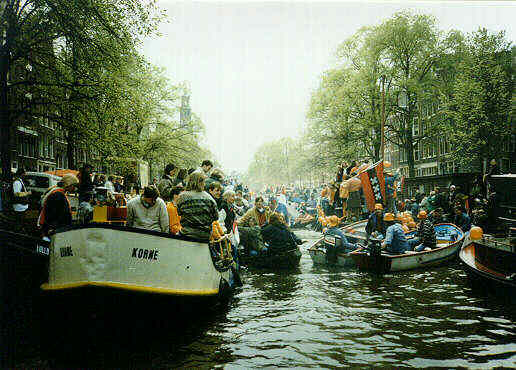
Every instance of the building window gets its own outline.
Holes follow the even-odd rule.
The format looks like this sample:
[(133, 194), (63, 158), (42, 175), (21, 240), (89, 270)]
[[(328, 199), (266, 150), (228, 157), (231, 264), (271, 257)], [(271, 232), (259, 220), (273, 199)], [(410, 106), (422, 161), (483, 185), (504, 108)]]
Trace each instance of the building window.
[(419, 141), (414, 147), (414, 160), (417, 161), (421, 159), (421, 151), (420, 153), (421, 144)]
[(420, 131), (419, 128), (419, 122), (417, 118), (416, 117), (413, 119), (412, 132), (413, 136), (415, 137), (419, 136)]

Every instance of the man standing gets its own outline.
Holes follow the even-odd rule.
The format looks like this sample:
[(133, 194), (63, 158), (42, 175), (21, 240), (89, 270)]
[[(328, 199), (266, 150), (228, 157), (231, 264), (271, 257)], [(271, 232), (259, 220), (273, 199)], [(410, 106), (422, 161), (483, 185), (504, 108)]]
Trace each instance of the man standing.
[(162, 199), (168, 199), (170, 195), (169, 194), (175, 183), (174, 178), (179, 169), (175, 165), (170, 163), (171, 164), (167, 164), (164, 170), (164, 173), (157, 186), (159, 192)]
[(144, 190), (143, 194), (132, 199), (127, 204), (127, 226), (149, 230), (165, 232), (169, 232), (169, 219), (165, 203), (159, 196), (158, 190), (153, 186), (146, 186)]
[(28, 208), (28, 198), (32, 193), (31, 191), (27, 191), (24, 183), (22, 178), (25, 176), (25, 169), (21, 166), (16, 173), (16, 177), (14, 181), (12, 186), (13, 198), (13, 209), (16, 220), (17, 225), (23, 228), (23, 224), (26, 212)]

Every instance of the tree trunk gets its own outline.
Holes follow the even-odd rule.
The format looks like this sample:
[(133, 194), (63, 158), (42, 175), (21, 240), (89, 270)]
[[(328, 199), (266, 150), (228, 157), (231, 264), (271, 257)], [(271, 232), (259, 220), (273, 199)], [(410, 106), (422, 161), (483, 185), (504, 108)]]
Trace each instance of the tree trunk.
[(11, 176), (11, 124), (9, 115), (8, 96), (8, 88), (7, 84), (9, 68), (9, 51), (5, 44), (0, 55), (0, 156), (2, 164), (2, 177), (7, 180), (10, 180)]

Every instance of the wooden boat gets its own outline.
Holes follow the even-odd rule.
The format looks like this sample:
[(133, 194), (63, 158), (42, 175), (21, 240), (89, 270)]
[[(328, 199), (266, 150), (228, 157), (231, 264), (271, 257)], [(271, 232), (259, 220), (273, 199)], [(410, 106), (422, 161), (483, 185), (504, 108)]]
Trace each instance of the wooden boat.
[(46, 292), (63, 292), (86, 288), (119, 290), (159, 295), (208, 297), (227, 295), (235, 286), (235, 277), (232, 270), (233, 262), (230, 251), (220, 245), (210, 245), (206, 242), (196, 241), (179, 236), (159, 232), (108, 224), (88, 224), (83, 226), (75, 226), (60, 230), (52, 236), (48, 274), (48, 281), (40, 287)]
[(271, 254), (266, 254), (254, 256), (242, 254), (239, 255), (239, 262), (241, 265), (256, 268), (285, 269), (290, 269), (299, 267), (300, 259), (302, 254), (298, 246), (289, 250), (283, 251), (279, 253)]
[[(321, 238), (308, 249), (309, 254), (312, 259), (314, 264), (327, 264), (345, 267), (354, 266), (356, 265), (350, 253), (339, 253), (334, 256), (327, 256), (326, 249), (326, 245), (330, 245), (335, 246), (336, 242), (335, 237), (327, 235)], [(367, 224), (367, 219), (347, 225), (341, 228), (341, 229), (350, 243), (361, 243), (365, 244), (366, 235), (365, 232), (365, 227)]]
[[(459, 228), (453, 224), (443, 223), (435, 226), (437, 244), (437, 248), (428, 251), (416, 252), (410, 252), (399, 255), (391, 255), (383, 253), (374, 253), (374, 251), (367, 250), (355, 251), (350, 254), (356, 264), (360, 269), (382, 273), (401, 271), (427, 267), (438, 265), (452, 260), (456, 258), (458, 250), (462, 244), (464, 239), (464, 232)], [(415, 230), (407, 235), (415, 234)]]
[(463, 266), (469, 277), (473, 282), (477, 283), (482, 287), (502, 288), (516, 291), (516, 247), (513, 239), (512, 244), (510, 238), (497, 238), (487, 235), (480, 239), (464, 244), (459, 253), (459, 257)]

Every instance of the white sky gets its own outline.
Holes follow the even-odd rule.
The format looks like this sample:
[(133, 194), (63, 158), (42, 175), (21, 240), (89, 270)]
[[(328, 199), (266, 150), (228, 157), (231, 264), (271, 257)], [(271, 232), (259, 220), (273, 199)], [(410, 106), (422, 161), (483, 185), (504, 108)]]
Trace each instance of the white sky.
[(409, 1), (391, 2), (384, 1), (308, 2), (182, 2), (159, 0), (160, 6), (167, 11), (170, 21), (160, 27), (161, 37), (147, 40), (143, 48), (144, 53), (152, 63), (165, 67), (173, 83), (187, 81), (192, 91), (190, 102), (193, 111), (200, 116), (206, 127), (206, 144), (226, 170), (246, 171), (258, 146), (267, 141), (284, 137), (298, 137), (302, 131), (311, 93), (317, 87), (321, 73), (332, 65), (337, 46), (361, 27), (378, 23), (400, 10), (410, 9), (435, 15), (442, 30), (457, 29), (467, 32), (485, 27), (492, 31), (506, 30), (508, 39), (514, 42), (516, 31), (516, 1), (481, 2), (477, 1)]

